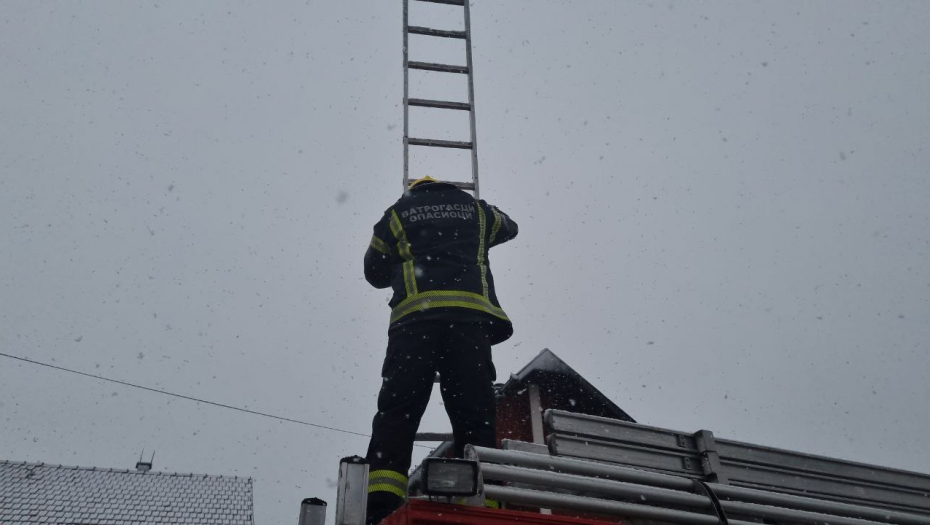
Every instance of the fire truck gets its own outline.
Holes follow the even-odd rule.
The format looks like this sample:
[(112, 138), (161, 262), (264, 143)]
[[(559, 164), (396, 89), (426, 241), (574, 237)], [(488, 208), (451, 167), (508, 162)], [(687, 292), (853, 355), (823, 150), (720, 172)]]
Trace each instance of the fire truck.
[[(800, 524), (835, 525), (930, 525), (930, 475), (717, 438), (710, 430), (684, 432), (639, 424), (552, 352), (545, 350), (505, 383), (497, 386), (498, 448), (467, 447), (465, 459), (448, 458), (452, 446), (451, 435), (419, 434), (420, 441), (442, 441), (410, 475), (408, 503), (384, 520), (381, 525), (496, 525), (500, 524), (591, 525), (617, 524), (644, 525), (694, 524), (699, 525)], [(351, 457), (340, 461), (335, 520), (337, 525), (364, 525), (368, 482), (368, 466), (363, 458)], [(317, 498), (302, 501), (299, 525), (323, 525), (327, 505)]]
[[(386, 518), (381, 525), (615, 524), (660, 525), (677, 524), (710, 525), (789, 524), (846, 525), (930, 525), (930, 475), (915, 473), (718, 438), (709, 430), (685, 432), (641, 425), (549, 350), (545, 350), (505, 383), (497, 386), (497, 448), (467, 447), (465, 459), (450, 458), (452, 435), (418, 434), (418, 441), (441, 442), (409, 477), (408, 503)], [(471, 151), (471, 182), (448, 181), (478, 197), (479, 188), (469, 1), (463, 0), (413, 0), (463, 10), (464, 30), (438, 29), (409, 24), (409, 0), (403, 0), (404, 150), (403, 188), (410, 184), (410, 147), (462, 149)], [(351, 457), (340, 461), (335, 521), (337, 525), (365, 525), (369, 467), (363, 458)], [(470, 141), (410, 137), (410, 106), (469, 113)], [(468, 101), (434, 100), (410, 97), (409, 70), (465, 76)], [(411, 34), (423, 39), (452, 39), (465, 41), (465, 65), (457, 65), (410, 60), (408, 49)], [(301, 502), (300, 525), (324, 525), (327, 503), (312, 497)]]

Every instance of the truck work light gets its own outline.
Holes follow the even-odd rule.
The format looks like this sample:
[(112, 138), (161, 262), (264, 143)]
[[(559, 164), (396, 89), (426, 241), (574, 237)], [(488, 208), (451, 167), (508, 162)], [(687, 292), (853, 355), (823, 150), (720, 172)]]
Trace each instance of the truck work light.
[(444, 497), (459, 496), (475, 496), (478, 491), (478, 462), (461, 459), (426, 458), (423, 463), (423, 492), (430, 496), (440, 496)]

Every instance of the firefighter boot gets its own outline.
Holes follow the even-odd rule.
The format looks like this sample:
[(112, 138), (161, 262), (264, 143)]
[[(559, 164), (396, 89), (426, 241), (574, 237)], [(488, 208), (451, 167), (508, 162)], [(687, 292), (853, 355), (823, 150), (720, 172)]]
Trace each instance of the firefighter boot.
[(367, 525), (376, 525), (404, 504), (404, 499), (396, 495), (386, 492), (375, 492), (369, 493), (367, 503)]

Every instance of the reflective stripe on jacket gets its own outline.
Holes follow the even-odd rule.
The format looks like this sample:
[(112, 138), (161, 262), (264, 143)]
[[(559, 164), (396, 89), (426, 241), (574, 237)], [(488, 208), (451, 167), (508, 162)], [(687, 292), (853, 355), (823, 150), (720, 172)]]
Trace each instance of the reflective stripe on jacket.
[(387, 210), (376, 225), (364, 262), (366, 280), (376, 288), (392, 287), (394, 293), (391, 302), (391, 328), (422, 317), (455, 319), (476, 318), (487, 320), (494, 327), (492, 339), (497, 343), (506, 339), (512, 334), (512, 326), (496, 296), (493, 277), (489, 267), (488, 254), (490, 248), (514, 238), (519, 230), (517, 224), (497, 208), (447, 183), (430, 182), (420, 184), (407, 192)]

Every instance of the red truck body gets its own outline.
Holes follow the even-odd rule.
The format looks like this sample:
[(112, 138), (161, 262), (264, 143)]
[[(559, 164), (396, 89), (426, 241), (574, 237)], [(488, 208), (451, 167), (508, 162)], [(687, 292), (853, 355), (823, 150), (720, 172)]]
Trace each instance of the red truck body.
[(526, 524), (555, 525), (591, 525), (622, 524), (629, 523), (618, 520), (596, 520), (513, 510), (501, 510), (433, 502), (420, 500), (412, 500), (383, 521), (381, 525), (503, 525)]

